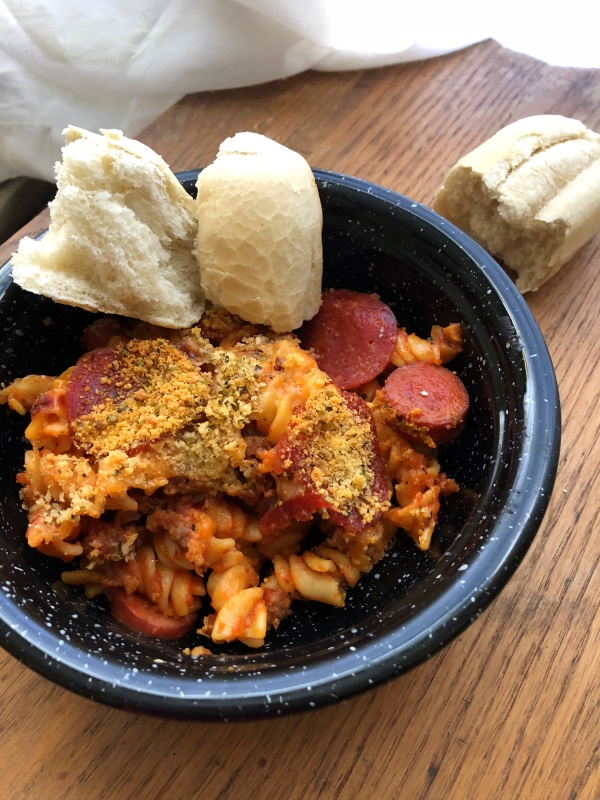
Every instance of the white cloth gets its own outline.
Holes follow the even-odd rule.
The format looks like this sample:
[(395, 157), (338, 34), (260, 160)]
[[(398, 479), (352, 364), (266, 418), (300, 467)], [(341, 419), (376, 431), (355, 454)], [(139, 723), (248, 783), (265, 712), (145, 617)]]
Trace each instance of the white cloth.
[(116, 127), (132, 137), (186, 93), (252, 85), (290, 76), (308, 69), (331, 71), (375, 67), (443, 54), (492, 36), (494, 31), (479, 0), (429, 0), (420, 3), (413, 0), (146, 0), (130, 3), (119, 0), (0, 0), (0, 181), (20, 174), (53, 180), (53, 167), (63, 142), (61, 132), (68, 123), (93, 130)]

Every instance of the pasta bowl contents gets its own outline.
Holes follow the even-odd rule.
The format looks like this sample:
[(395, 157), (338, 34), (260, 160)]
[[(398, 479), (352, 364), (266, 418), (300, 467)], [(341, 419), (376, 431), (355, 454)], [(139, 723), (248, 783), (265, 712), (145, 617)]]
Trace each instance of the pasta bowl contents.
[[(559, 437), (557, 400), (551, 365), (542, 338), (521, 297), (499, 267), (482, 250), (432, 212), (396, 194), (347, 176), (315, 171), (323, 208), (323, 264), (329, 322), (321, 327), (309, 323), (293, 334), (277, 334), (208, 309), (199, 324), (182, 332), (100, 317), (26, 294), (10, 281), (10, 266), (3, 268), (1, 357), (6, 405), (0, 408), (1, 504), (0, 623), (3, 645), (32, 668), (84, 696), (117, 706), (189, 719), (229, 719), (276, 715), (329, 703), (380, 683), (415, 665), (447, 643), (485, 608), (516, 568), (539, 526), (554, 479)], [(454, 413), (441, 422), (413, 378), (421, 369), (437, 386), (440, 374), (459, 379), (470, 401), (466, 418), (462, 392), (453, 381), (440, 384), (457, 401)], [(364, 334), (358, 358), (346, 321), (356, 303), (367, 320), (354, 327)], [(151, 368), (151, 378), (140, 386), (139, 361)], [(191, 193), (197, 172), (179, 176)], [(331, 313), (340, 332), (335, 348)], [(376, 337), (369, 333), (376, 307)]]
[[(295, 336), (253, 326), (219, 308), (209, 308), (193, 328), (176, 332), (118, 318), (102, 317), (86, 329), (82, 339), (92, 348), (57, 378), (35, 375), (19, 378), (0, 392), (0, 402), (32, 418), (24, 433), (31, 446), (17, 479), (28, 515), (27, 542), (42, 553), (80, 566), (62, 573), (63, 583), (84, 587), (88, 599), (105, 593), (115, 618), (129, 628), (157, 638), (177, 639), (194, 630), (216, 643), (238, 641), (250, 647), (262, 647), (269, 629), (279, 627), (295, 600), (309, 600), (343, 608), (347, 591), (383, 557), (398, 529), (406, 532), (423, 552), (429, 549), (442, 497), (458, 492), (458, 485), (440, 469), (435, 442), (454, 440), (465, 420), (470, 402), (461, 380), (443, 366), (463, 349), (460, 325), (434, 326), (427, 340), (398, 327), (392, 310), (376, 296), (345, 290), (326, 291), (320, 312)], [(203, 655), (207, 648), (200, 644), (186, 653)]]

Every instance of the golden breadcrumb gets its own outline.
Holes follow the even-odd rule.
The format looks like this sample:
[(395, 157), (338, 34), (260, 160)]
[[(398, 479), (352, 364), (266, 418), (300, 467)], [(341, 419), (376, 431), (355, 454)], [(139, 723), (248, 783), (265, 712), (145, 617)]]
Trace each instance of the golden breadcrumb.
[[(331, 382), (320, 391), (310, 396), (303, 410), (292, 418), (288, 434), (292, 451), (295, 445), (303, 451), (306, 464), (310, 464), (310, 480), (320, 495), (334, 508), (344, 514), (354, 509), (358, 510), (364, 522), (369, 523), (389, 507), (389, 502), (379, 497), (371, 491), (377, 483), (371, 464), (372, 453), (368, 445), (372, 439), (372, 433), (368, 418), (354, 413), (338, 389)], [(289, 461), (285, 468), (293, 466)]]
[[(108, 390), (114, 390), (116, 397), (107, 397), (82, 416), (72, 421), (73, 440), (78, 447), (91, 454), (104, 454), (116, 450), (129, 451), (167, 435), (171, 435), (199, 415), (208, 397), (210, 376), (199, 370), (196, 364), (178, 349), (163, 339), (125, 341), (117, 347), (109, 374), (102, 377), (100, 383)], [(83, 390), (94, 391), (92, 383)]]

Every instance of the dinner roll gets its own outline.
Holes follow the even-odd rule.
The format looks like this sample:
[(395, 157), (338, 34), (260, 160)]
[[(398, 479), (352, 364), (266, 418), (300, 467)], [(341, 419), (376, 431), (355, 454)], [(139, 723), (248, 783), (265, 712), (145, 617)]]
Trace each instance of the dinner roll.
[(456, 163), (447, 176), (433, 203), (433, 208), (468, 234), (518, 275), (516, 284), (521, 292), (536, 290), (576, 253), (579, 248), (600, 230), (600, 135), (590, 130), (580, 121), (556, 115), (540, 115), (521, 119), (504, 128)]
[(322, 208), (312, 171), (303, 156), (259, 134), (247, 132), (234, 135), (221, 144), (215, 161), (200, 173), (197, 183), (198, 192), (197, 203), (198, 225), (197, 250), (202, 284), (207, 298), (252, 323), (266, 324), (278, 332), (293, 330), (315, 315), (320, 305), (322, 272)]
[(12, 260), (14, 281), (25, 289), (51, 298), (56, 301), (90, 310), (123, 315), (171, 328), (192, 326), (201, 316), (204, 306), (194, 250), (196, 230), (195, 205), (162, 158), (145, 145), (124, 137), (119, 130), (103, 130), (101, 135), (71, 126), (64, 131), (66, 144), (62, 152), (62, 161), (56, 164), (57, 194), (50, 206), (51, 220), (48, 233), (40, 240), (22, 239)]

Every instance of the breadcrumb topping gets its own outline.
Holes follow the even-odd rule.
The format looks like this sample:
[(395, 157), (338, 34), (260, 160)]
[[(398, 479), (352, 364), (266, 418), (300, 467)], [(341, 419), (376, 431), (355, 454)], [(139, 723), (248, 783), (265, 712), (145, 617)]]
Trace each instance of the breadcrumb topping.
[(256, 408), (257, 398), (265, 378), (262, 364), (265, 354), (258, 341), (247, 341), (239, 352), (211, 346), (195, 328), (189, 334), (200, 348), (195, 347), (196, 355), (201, 353), (203, 372), (195, 360), (182, 353), (177, 347), (163, 339), (133, 340), (118, 346), (109, 375), (101, 378), (102, 391), (116, 390), (122, 397), (108, 397), (73, 422), (73, 437), (78, 446), (91, 455), (102, 455), (117, 451), (134, 452), (143, 445), (149, 445), (139, 455), (151, 452), (159, 471), (173, 478), (182, 478), (205, 487), (222, 488), (222, 482), (234, 484), (237, 480), (232, 470), (242, 464), (246, 453), (246, 443), (241, 433)]
[[(246, 442), (242, 435), (242, 430), (249, 422), (255, 410), (261, 387), (264, 381), (259, 348), (256, 352), (257, 356), (215, 348), (211, 361), (214, 371), (211, 375), (211, 388), (202, 408), (202, 417), (184, 430), (175, 438), (169, 438), (158, 443), (156, 450), (160, 456), (168, 461), (170, 473), (204, 485), (214, 484), (219, 489), (230, 470), (241, 465), (246, 455)], [(229, 480), (234, 481), (234, 477), (230, 475)]]
[[(369, 523), (389, 507), (389, 501), (383, 499), (371, 490), (378, 485), (372, 466), (373, 453), (368, 445), (373, 438), (368, 417), (354, 413), (339, 390), (333, 384), (329, 384), (309, 398), (303, 410), (292, 418), (288, 431), (289, 444), (292, 454), (296, 447), (303, 455), (303, 462), (311, 471), (305, 476), (330, 506), (345, 515), (357, 510), (365, 523)], [(283, 464), (286, 469), (292, 468), (292, 459), (288, 458)]]
[[(96, 455), (118, 450), (130, 451), (167, 435), (171, 435), (199, 415), (208, 397), (210, 377), (178, 349), (163, 339), (130, 340), (117, 346), (109, 374), (101, 377), (100, 382), (107, 393), (114, 393), (116, 397), (108, 396), (85, 414), (72, 422), (73, 437), (76, 444), (86, 452)], [(93, 391), (91, 382), (83, 391)]]

